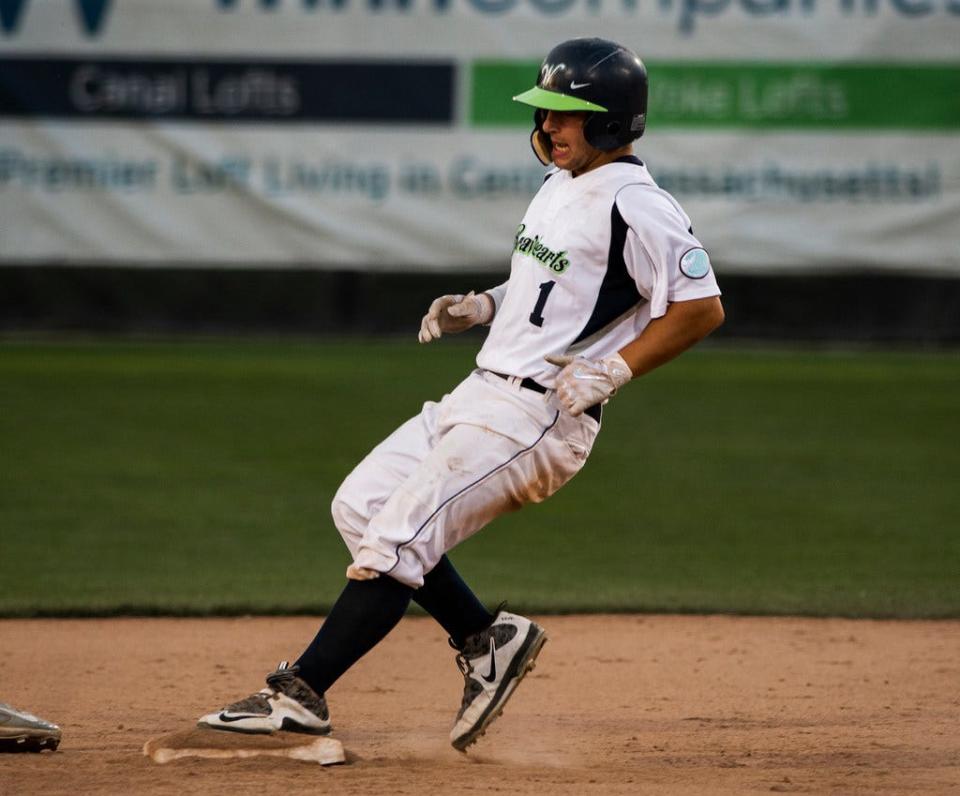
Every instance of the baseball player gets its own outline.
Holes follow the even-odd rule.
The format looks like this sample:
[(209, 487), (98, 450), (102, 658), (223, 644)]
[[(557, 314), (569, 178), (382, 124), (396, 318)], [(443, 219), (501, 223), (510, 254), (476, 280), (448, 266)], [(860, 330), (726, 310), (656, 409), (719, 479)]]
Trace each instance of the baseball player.
[(658, 187), (631, 147), (644, 131), (648, 78), (640, 58), (622, 45), (600, 39), (575, 39), (556, 46), (544, 60), (535, 87), (513, 98), (534, 108), (533, 151), (550, 169), (516, 230), (508, 281), (485, 292), (443, 296), (432, 302), (420, 325), (421, 344), (479, 325), (490, 326), (473, 371), (439, 402), (426, 401), (421, 411), (382, 442), (348, 475), (333, 499), (332, 517), (352, 556), (345, 588), (312, 642), (292, 667), (283, 662), (259, 693), (200, 718), (200, 727), (259, 734), (282, 730), (322, 734), (331, 728), (325, 695), (339, 676), (390, 632), (413, 600), (434, 616), (450, 636), (465, 683), (462, 703), (449, 738), (456, 749), (465, 750), (495, 719), (540, 652), (547, 635), (537, 623), (499, 608), (490, 613), (461, 579), (446, 553), (503, 513), (548, 498), (575, 475), (585, 463), (601, 425), (602, 408), (628, 382), (665, 363), (706, 336), (724, 320), (711, 262), (678, 202)]

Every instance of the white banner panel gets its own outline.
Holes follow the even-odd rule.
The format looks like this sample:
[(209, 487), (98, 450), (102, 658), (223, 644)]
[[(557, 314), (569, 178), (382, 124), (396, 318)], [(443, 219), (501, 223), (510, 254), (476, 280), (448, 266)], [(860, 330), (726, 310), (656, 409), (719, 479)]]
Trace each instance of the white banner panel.
[(400, 269), (505, 268), (516, 225), (544, 173), (528, 148), (530, 114), (508, 98), (534, 81), (538, 61), (554, 43), (578, 35), (603, 35), (635, 47), (651, 69), (651, 104), (648, 131), (635, 147), (655, 177), (683, 203), (715, 261), (726, 273), (863, 269), (960, 275), (960, 0), (216, 0), (0, 1), (0, 262)]

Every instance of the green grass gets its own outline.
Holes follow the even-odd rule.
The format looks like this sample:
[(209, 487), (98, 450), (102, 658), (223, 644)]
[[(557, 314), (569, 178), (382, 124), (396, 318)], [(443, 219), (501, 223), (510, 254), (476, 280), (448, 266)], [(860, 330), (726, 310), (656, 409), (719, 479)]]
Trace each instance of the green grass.
[[(507, 598), (516, 609), (543, 611), (684, 611), (918, 617), (960, 616), (960, 354), (754, 351), (706, 348), (694, 351), (625, 389), (608, 407), (601, 435), (585, 471), (550, 501), (502, 518), (453, 552), (454, 561), (488, 603)], [(339, 592), (348, 558), (329, 517), (329, 503), (340, 481), (365, 452), (429, 398), (441, 396), (471, 367), (477, 338), (420, 347), (413, 341), (27, 344), (0, 344), (0, 615), (325, 611)]]

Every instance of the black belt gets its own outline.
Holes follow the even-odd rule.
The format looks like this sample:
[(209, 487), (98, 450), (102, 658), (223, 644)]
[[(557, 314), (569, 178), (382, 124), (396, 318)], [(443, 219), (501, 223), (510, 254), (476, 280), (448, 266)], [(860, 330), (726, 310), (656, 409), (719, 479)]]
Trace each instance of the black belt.
[[(522, 388), (528, 389), (541, 394), (545, 394), (548, 389), (534, 380), (528, 377), (524, 377), (519, 383)], [(594, 419), (597, 423), (601, 423), (602, 409), (601, 404), (596, 404), (584, 410), (584, 414)], [(508, 375), (493, 371), (489, 372), (505, 380), (514, 378)]]

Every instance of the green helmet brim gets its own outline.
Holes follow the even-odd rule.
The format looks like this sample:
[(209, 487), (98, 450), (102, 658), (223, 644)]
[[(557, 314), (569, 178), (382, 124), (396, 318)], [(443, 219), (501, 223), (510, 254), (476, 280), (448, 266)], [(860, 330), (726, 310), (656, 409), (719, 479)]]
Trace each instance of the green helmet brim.
[(593, 102), (557, 92), (549, 91), (538, 87), (534, 87), (512, 98), (515, 101), (537, 108), (560, 111), (592, 111), (607, 112), (606, 108)]

